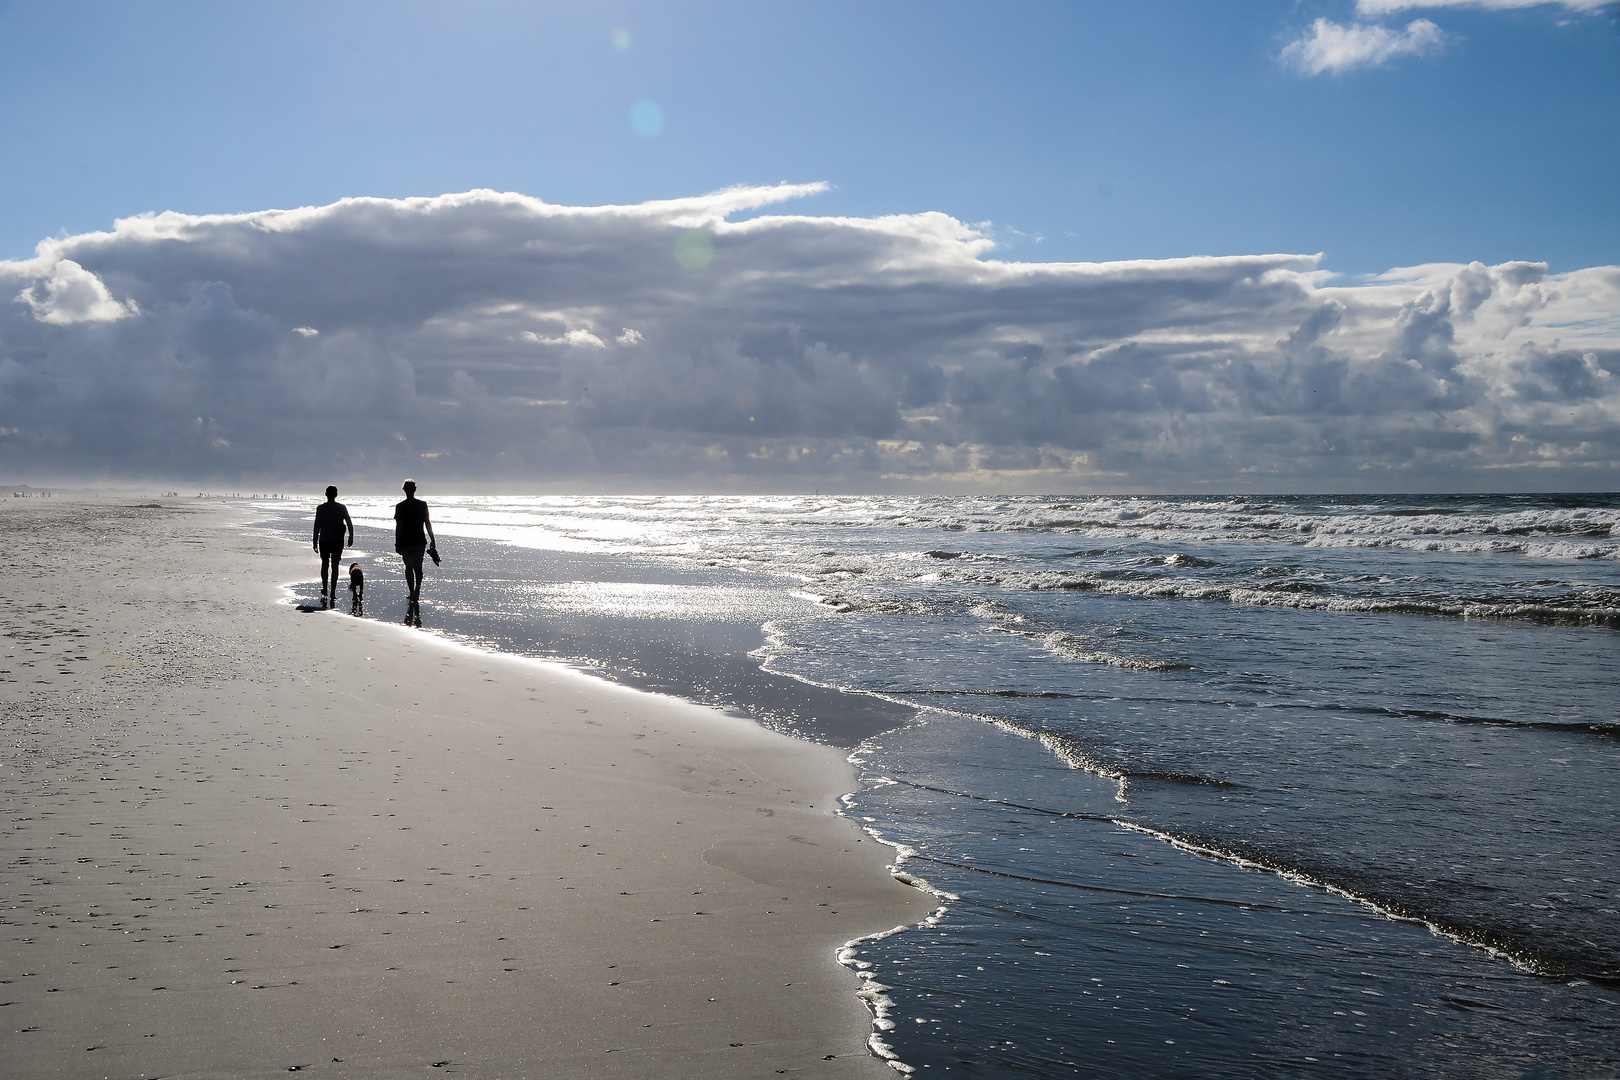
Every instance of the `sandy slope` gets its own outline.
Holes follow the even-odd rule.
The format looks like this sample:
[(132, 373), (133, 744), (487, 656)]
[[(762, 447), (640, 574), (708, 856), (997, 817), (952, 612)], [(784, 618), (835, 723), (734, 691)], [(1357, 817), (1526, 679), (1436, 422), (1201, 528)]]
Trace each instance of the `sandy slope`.
[(887, 851), (832, 814), (835, 796), (852, 785), (842, 756), (679, 701), (629, 691), (554, 667), (459, 649), (418, 631), (278, 605), (275, 583), (315, 573), (314, 555), (236, 527), (235, 511), (183, 500), (154, 504), (56, 499), (0, 501), (0, 528), (9, 562), (0, 584), (0, 1068), (4, 1077), (337, 1075), (622, 1076), (892, 1076), (863, 1048), (870, 1017), (854, 996), (858, 980), (832, 961), (839, 942), (924, 916), (928, 899), (884, 874)]

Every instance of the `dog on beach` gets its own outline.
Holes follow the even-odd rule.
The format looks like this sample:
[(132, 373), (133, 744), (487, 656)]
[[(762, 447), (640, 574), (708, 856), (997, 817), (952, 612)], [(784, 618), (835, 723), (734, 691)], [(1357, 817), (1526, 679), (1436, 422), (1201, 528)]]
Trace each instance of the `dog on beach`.
[(355, 562), (349, 567), (349, 589), (351, 593), (351, 600), (356, 603), (363, 602), (365, 584), (363, 571), (359, 563)]

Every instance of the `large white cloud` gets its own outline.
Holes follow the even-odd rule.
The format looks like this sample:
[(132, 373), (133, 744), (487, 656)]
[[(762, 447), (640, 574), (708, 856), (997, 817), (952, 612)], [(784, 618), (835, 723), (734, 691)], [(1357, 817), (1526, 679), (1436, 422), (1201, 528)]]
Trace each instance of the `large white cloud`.
[(447, 486), (545, 484), (626, 488), (983, 487), (1009, 489), (1427, 488), (1613, 485), (1620, 462), (1620, 268), (1553, 275), (1537, 264), (1419, 266), (1346, 287), (1304, 255), (1263, 255), (1096, 264), (1034, 264), (994, 261), (989, 240), (945, 214), (929, 213), (873, 219), (732, 215), (818, 190), (813, 186), (745, 189), (639, 206), (575, 208), (488, 190), (421, 200), (354, 199), (320, 207), (208, 218), (167, 213), (121, 220), (112, 231), (43, 242), (31, 261), (1, 264), (0, 358), (0, 478), (98, 476), (186, 480), (391, 482), (409, 472)]

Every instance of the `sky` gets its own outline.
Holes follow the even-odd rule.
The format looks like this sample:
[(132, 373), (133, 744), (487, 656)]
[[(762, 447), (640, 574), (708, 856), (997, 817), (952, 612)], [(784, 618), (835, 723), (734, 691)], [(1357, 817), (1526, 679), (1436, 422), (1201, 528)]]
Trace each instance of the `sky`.
[(383, 484), (404, 471), (462, 490), (1610, 490), (1620, 480), (1620, 16), (1599, 0), (1318, 0), (1161, 3), (286, 3), (0, 3), (0, 200), (0, 452), (0, 483), (141, 480), (242, 485)]

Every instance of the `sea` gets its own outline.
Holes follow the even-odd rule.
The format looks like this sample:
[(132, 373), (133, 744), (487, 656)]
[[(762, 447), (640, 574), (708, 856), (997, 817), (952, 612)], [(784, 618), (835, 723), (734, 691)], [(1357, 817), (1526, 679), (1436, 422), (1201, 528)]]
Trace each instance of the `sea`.
[[(408, 608), (392, 543), (391, 498), (349, 500), (368, 588), (360, 616), (421, 626), (480, 647), (564, 661), (621, 682), (710, 704), (781, 731), (847, 748), (861, 778), (841, 811), (895, 850), (895, 872), (936, 898), (925, 923), (849, 943), (838, 959), (860, 973), (875, 1017), (871, 1048), (902, 1073), (987, 1077), (1105, 1076), (1592, 1077), (1620, 1075), (1620, 495), (1041, 497), (734, 496), (434, 497), (426, 492), (444, 564), (429, 568), (420, 608)], [(308, 544), (312, 506), (252, 500), (263, 527)], [(315, 601), (314, 581), (292, 586), (298, 600)]]

